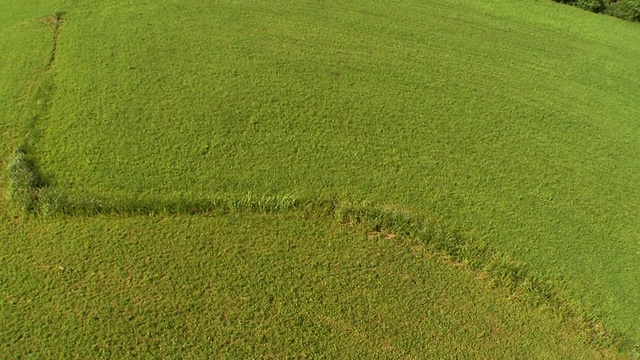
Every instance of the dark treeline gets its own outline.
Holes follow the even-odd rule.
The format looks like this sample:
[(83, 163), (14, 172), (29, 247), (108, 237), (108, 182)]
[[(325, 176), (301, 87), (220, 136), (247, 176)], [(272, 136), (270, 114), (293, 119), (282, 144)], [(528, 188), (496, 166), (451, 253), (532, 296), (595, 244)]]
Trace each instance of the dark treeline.
[(583, 9), (591, 11), (595, 13), (601, 13), (617, 17), (626, 20), (640, 22), (640, 0), (555, 0), (556, 2), (573, 5)]

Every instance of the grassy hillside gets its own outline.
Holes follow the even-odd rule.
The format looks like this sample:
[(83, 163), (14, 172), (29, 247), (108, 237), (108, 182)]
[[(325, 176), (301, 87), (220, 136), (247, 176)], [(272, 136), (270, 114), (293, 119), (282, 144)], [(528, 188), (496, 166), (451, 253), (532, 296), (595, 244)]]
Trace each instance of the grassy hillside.
[(392, 5), (376, 1), (279, 4), (261, 1), (201, 3), (197, 2), (147, 5), (79, 3), (69, 8), (59, 39), (54, 92), (47, 117), (36, 125), (42, 135), (33, 154), (55, 188), (106, 198), (185, 194), (239, 193), (315, 195), (326, 194), (369, 199), (432, 214), (500, 246), (536, 266), (566, 274), (591, 289), (590, 300), (616, 315), (618, 324), (631, 331), (639, 325), (639, 282), (638, 205), (640, 193), (634, 190), (640, 173), (638, 122), (640, 104), (631, 98), (640, 88), (635, 61), (640, 54), (638, 26), (547, 3), (518, 3), (533, 8), (528, 15), (513, 11), (516, 5), (494, 2), (487, 5), (468, 1), (427, 3), (401, 2)]
[(417, 243), (387, 234), (365, 234), (362, 229), (346, 229), (338, 224), (305, 219), (297, 215), (235, 215), (223, 217), (198, 216), (108, 217), (3, 222), (0, 233), (4, 239), (0, 273), (8, 275), (0, 281), (0, 316), (3, 320), (0, 353), (5, 357), (32, 355), (39, 357), (186, 357), (190, 358), (303, 357), (327, 356), (345, 358), (452, 357), (584, 358), (599, 355), (584, 344), (585, 338), (548, 313), (521, 305), (468, 270), (455, 268)]
[[(569, 286), (615, 330), (636, 338), (640, 331), (640, 242), (639, 222), (640, 140), (640, 105), (632, 96), (640, 91), (636, 60), (640, 55), (640, 26), (543, 1), (398, 1), (394, 3), (368, 0), (281, 3), (277, 1), (191, 1), (152, 3), (79, 1), (49, 2), (2, 13), (0, 72), (3, 118), (1, 125), (3, 163), (10, 163), (11, 153), (23, 142), (53, 197), (65, 196), (95, 210), (115, 208), (122, 218), (42, 220), (22, 225), (24, 236), (12, 239), (54, 239), (40, 230), (70, 222), (61, 239), (79, 241), (74, 232), (91, 231), (93, 220), (107, 228), (120, 223), (126, 236), (112, 239), (115, 247), (136, 239), (154, 239), (138, 221), (148, 224), (154, 220), (124, 215), (146, 209), (139, 201), (155, 202), (165, 210), (184, 209), (204, 199), (247, 194), (290, 195), (308, 198), (369, 199), (380, 205), (440, 221), (529, 264), (532, 270), (565, 276)], [(179, 237), (179, 220), (191, 219), (196, 227), (225, 226), (206, 217), (179, 217), (165, 219), (168, 238)], [(532, 345), (522, 351), (534, 354), (546, 345)], [(522, 340), (538, 331), (526, 324)], [(9, 9), (20, 6), (10, 2), (0, 6)], [(511, 350), (510, 340), (498, 347)], [(27, 261), (16, 257), (13, 266)], [(293, 222), (285, 227), (307, 226)], [(520, 314), (518, 322), (532, 315)]]

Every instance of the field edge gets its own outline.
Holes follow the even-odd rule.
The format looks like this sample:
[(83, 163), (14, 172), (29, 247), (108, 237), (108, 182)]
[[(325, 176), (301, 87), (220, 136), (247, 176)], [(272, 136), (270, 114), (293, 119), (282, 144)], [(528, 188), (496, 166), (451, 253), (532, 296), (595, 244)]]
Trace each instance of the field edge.
[(372, 235), (401, 236), (423, 244), (431, 251), (440, 254), (453, 265), (466, 268), (478, 273), (494, 287), (506, 289), (511, 298), (535, 308), (543, 308), (560, 317), (563, 323), (584, 336), (587, 343), (602, 353), (612, 349), (616, 352), (634, 354), (640, 353), (640, 339), (634, 339), (633, 335), (609, 327), (606, 320), (607, 316), (594, 306), (583, 301), (574, 287), (559, 274), (538, 272), (523, 262), (515, 259), (482, 240), (453, 228), (439, 220), (401, 210), (396, 207), (376, 204), (366, 200), (340, 199), (336, 196), (324, 198), (300, 198), (293, 195), (221, 195), (190, 197), (125, 197), (117, 199), (75, 194), (56, 193), (44, 186), (34, 187), (29, 199), (35, 199), (34, 205), (28, 212), (23, 208), (21, 217), (58, 217), (200, 215), (207, 214), (221, 216), (246, 213), (279, 214), (288, 213), (297, 214), (307, 219), (324, 219), (336, 222), (345, 227), (362, 226)]

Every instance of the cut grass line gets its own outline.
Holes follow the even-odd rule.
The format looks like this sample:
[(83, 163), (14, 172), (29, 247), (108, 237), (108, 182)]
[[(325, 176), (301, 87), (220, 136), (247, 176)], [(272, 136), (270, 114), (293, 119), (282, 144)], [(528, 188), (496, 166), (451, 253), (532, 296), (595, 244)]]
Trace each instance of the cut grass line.
[(588, 337), (590, 343), (599, 349), (614, 348), (624, 352), (638, 352), (640, 343), (631, 335), (609, 330), (603, 322), (604, 315), (593, 306), (584, 303), (561, 276), (551, 273), (541, 273), (533, 270), (525, 264), (514, 259), (489, 244), (435, 221), (422, 217), (396, 211), (387, 211), (380, 207), (369, 204), (346, 203), (337, 205), (335, 209), (334, 218), (345, 225), (354, 224), (364, 225), (370, 232), (382, 234), (381, 236), (404, 236), (424, 244), (433, 251), (443, 254), (447, 260), (455, 266), (466, 267), (479, 273), (478, 277), (485, 277), (492, 285), (505, 288), (511, 293), (511, 297), (532, 306), (547, 309), (561, 316), (563, 320)]
[(52, 15), (43, 17), (41, 21), (45, 25), (53, 27), (53, 37), (51, 54), (34, 93), (30, 115), (27, 120), (27, 133), (23, 142), (15, 151), (5, 170), (6, 196), (11, 206), (22, 215), (42, 213), (41, 199), (51, 199), (47, 193), (46, 183), (36, 168), (35, 164), (28, 154), (33, 147), (38, 136), (36, 126), (39, 120), (46, 117), (50, 102), (53, 98), (55, 87), (52, 76), (52, 71), (54, 67), (58, 49), (58, 40), (63, 20), (64, 12), (58, 11)]
[(123, 215), (127, 216), (164, 214), (169, 215), (226, 214), (247, 212), (252, 213), (279, 213), (292, 211), (310, 206), (319, 206), (314, 202), (301, 200), (293, 196), (286, 195), (278, 196), (256, 196), (249, 194), (237, 197), (221, 196), (211, 196), (196, 198), (135, 198), (109, 199), (98, 197), (75, 195), (69, 195), (58, 192), (50, 188), (46, 188), (41, 191), (37, 208), (32, 209), (31, 215), (54, 216), (86, 216), (109, 215)]
[(602, 320), (604, 316), (593, 307), (583, 302), (577, 294), (573, 293), (563, 278), (555, 274), (534, 272), (523, 263), (519, 262), (479, 239), (450, 228), (440, 222), (421, 216), (395, 210), (389, 210), (366, 201), (341, 201), (335, 197), (330, 199), (302, 199), (289, 195), (256, 196), (249, 194), (242, 196), (218, 196), (194, 198), (145, 198), (113, 199), (58, 193), (46, 187), (24, 149), (19, 148), (8, 168), (10, 201), (24, 214), (49, 216), (146, 215), (166, 214), (175, 215), (253, 213), (298, 213), (307, 218), (330, 218), (345, 226), (359, 225), (365, 227), (371, 235), (380, 234), (386, 237), (402, 236), (422, 243), (435, 252), (443, 254), (454, 266), (467, 267), (482, 274), (494, 286), (505, 288), (512, 294), (511, 298), (519, 300), (531, 306), (547, 309), (558, 315), (569, 325), (587, 337), (590, 344), (599, 349), (615, 348), (619, 351), (637, 351), (638, 341), (625, 334), (607, 329)]
[(606, 318), (595, 307), (585, 304), (562, 277), (556, 274), (536, 272), (526, 265), (499, 251), (489, 244), (429, 218), (395, 210), (389, 210), (368, 202), (342, 201), (336, 198), (322, 199), (301, 199), (291, 195), (265, 196), (246, 195), (235, 197), (227, 196), (193, 199), (110, 199), (87, 198), (57, 195), (45, 188), (38, 191), (35, 201), (38, 207), (33, 206), (29, 208), (32, 214), (52, 216), (143, 215), (156, 215), (160, 214), (177, 215), (213, 214), (220, 215), (246, 213), (298, 213), (305, 218), (319, 218), (332, 219), (345, 226), (364, 226), (371, 236), (395, 237), (399, 236), (411, 239), (423, 244), (429, 249), (443, 255), (445, 259), (455, 266), (468, 268), (476, 272), (494, 286), (507, 289), (513, 299), (534, 307), (546, 309), (561, 317), (565, 323), (586, 337), (591, 345), (603, 351), (609, 347), (625, 352), (633, 351), (639, 344), (629, 335), (608, 329), (601, 319)]
[(65, 13), (60, 11), (56, 11), (50, 20), (53, 22), (54, 29), (53, 40), (53, 47), (51, 52), (51, 56), (47, 68), (50, 69), (54, 67), (58, 49), (58, 42), (60, 31), (61, 26), (63, 22), (63, 17)]
[(505, 288), (511, 293), (511, 297), (532, 306), (547, 309), (558, 315), (569, 325), (587, 337), (590, 344), (603, 351), (609, 347), (623, 352), (636, 351), (640, 343), (629, 335), (608, 329), (602, 320), (605, 316), (593, 307), (584, 303), (569, 287), (566, 281), (557, 274), (535, 272), (523, 263), (515, 260), (485, 242), (451, 228), (437, 221), (413, 214), (394, 210), (389, 210), (366, 201), (342, 201), (335, 197), (330, 199), (301, 199), (291, 195), (269, 195), (217, 196), (193, 198), (133, 198), (111, 199), (78, 195), (68, 195), (46, 187), (24, 149), (20, 147), (8, 169), (10, 182), (8, 187), (11, 201), (22, 213), (37, 216), (155, 215), (160, 214), (176, 215), (254, 213), (298, 213), (307, 218), (330, 218), (345, 226), (363, 225), (370, 234), (391, 237), (401, 236), (420, 242), (433, 251), (440, 253), (455, 266), (466, 267), (477, 272), (494, 286)]

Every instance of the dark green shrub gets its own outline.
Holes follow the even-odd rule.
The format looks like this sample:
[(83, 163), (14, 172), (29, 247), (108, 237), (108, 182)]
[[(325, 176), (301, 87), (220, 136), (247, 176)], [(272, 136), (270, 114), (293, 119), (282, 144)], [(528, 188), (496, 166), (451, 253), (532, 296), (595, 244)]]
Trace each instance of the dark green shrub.
[(640, 0), (619, 0), (621, 1), (612, 2), (607, 6), (606, 13), (609, 15), (617, 17), (623, 19), (633, 21), (640, 21)]
[(605, 1), (603, 0), (579, 0), (574, 4), (578, 7), (595, 13), (600, 13), (605, 11), (606, 7)]
[(553, 0), (559, 3), (571, 5), (596, 13), (602, 13), (626, 20), (640, 22), (640, 0)]

